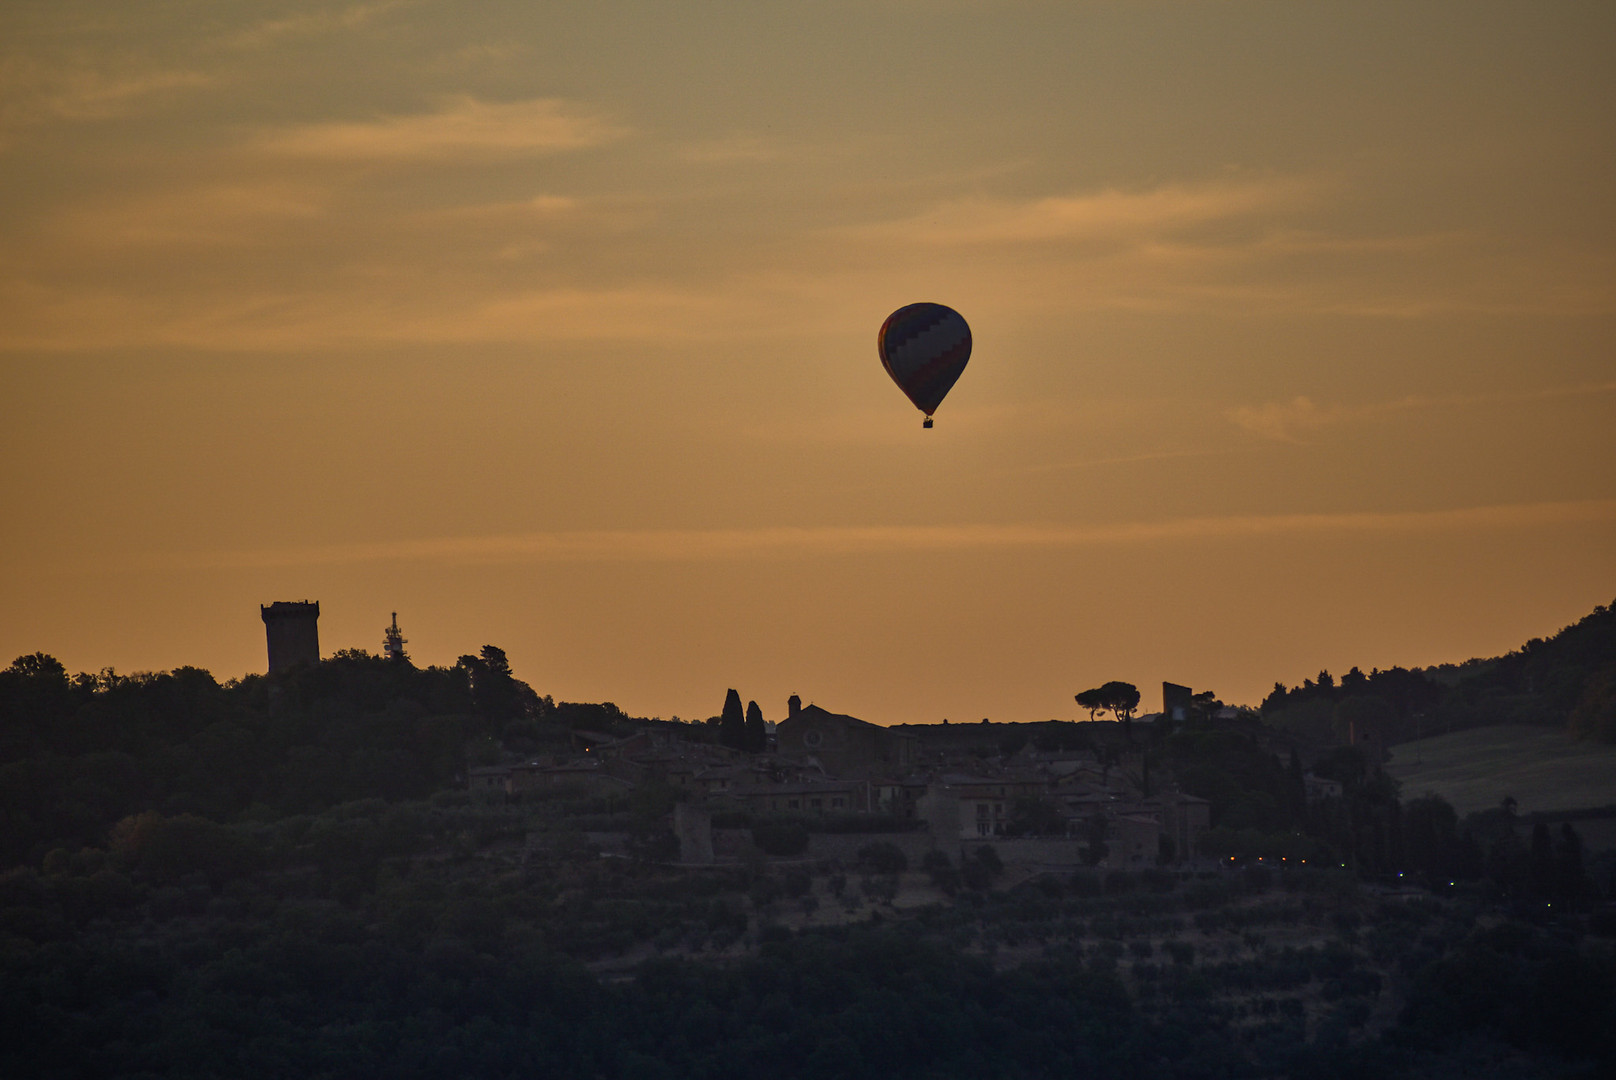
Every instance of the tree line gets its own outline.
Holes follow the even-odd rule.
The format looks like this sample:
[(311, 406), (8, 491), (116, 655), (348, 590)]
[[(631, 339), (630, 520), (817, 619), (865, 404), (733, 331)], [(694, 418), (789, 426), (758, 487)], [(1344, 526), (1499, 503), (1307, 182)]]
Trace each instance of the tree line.
[(24, 655), (0, 673), (0, 865), (37, 860), (51, 847), (101, 844), (119, 819), (146, 811), (219, 820), (305, 813), (357, 799), (420, 800), (465, 778), (468, 745), (565, 740), (570, 708), (540, 697), (512, 674), (503, 650), (488, 646), (448, 667), (421, 667), (352, 650), (272, 678), (254, 675), (221, 683), (205, 670), (186, 666), (166, 673), (122, 675), (110, 670), (70, 677), (58, 660), (43, 654)]
[(1272, 724), (1322, 740), (1344, 741), (1348, 731), (1369, 732), (1386, 744), (1444, 732), (1500, 723), (1519, 723), (1566, 727), (1574, 736), (1601, 742), (1616, 742), (1616, 609), (1601, 604), (1587, 616), (1546, 639), (1533, 639), (1504, 656), (1422, 669), (1372, 669), (1367, 675), (1355, 666), (1337, 680), (1327, 669), (1291, 688), (1278, 681), (1260, 709)]

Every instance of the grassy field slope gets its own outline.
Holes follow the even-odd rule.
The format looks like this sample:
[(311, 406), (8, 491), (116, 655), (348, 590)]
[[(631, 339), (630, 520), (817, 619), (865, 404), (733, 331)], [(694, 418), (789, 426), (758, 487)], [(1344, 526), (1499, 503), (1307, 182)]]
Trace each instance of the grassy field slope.
[(1616, 746), (1578, 742), (1561, 731), (1522, 725), (1494, 725), (1403, 743), (1393, 748), (1388, 772), (1401, 782), (1404, 799), (1434, 791), (1453, 804), (1460, 815), (1497, 806), (1506, 795), (1517, 799), (1520, 813), (1565, 811), (1616, 804)]

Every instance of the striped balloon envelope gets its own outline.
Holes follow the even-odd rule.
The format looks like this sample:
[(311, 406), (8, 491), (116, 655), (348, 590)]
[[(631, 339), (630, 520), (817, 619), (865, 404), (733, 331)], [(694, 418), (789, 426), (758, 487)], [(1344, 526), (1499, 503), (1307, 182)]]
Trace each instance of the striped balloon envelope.
[(970, 357), (972, 342), (970, 329), (963, 317), (947, 306), (925, 302), (907, 305), (892, 313), (883, 323), (878, 335), (878, 349), (883, 366), (902, 391), (925, 415), (924, 427), (932, 428), (932, 415), (962, 373)]

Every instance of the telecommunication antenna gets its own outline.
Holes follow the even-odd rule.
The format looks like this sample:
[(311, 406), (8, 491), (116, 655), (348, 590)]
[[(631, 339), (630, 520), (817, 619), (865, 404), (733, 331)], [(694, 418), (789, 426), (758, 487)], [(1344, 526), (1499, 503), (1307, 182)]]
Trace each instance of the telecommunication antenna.
[(384, 630), (383, 654), (386, 659), (402, 661), (408, 659), (404, 647), (406, 640), (402, 635), (397, 622), (397, 613), (393, 612), (391, 626)]

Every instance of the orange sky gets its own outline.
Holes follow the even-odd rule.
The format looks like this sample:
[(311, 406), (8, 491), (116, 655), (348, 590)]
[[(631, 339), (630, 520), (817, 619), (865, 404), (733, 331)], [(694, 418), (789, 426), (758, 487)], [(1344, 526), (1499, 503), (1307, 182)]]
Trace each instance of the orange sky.
[[(395, 609), (417, 663), (441, 663), (494, 642), (538, 691), (653, 715), (710, 716), (731, 685), (777, 719), (789, 693), (879, 722), (1075, 717), (1073, 693), (1116, 677), (1140, 684), (1151, 707), (1165, 678), (1245, 703), (1324, 668), (1431, 664), (1504, 651), (1616, 598), (1616, 9), (1609, 4), (879, 2), (811, 5), (598, 3), (48, 3), (20, 0), (0, 8), (0, 658), (44, 649), (74, 669), (206, 666), (222, 677), (265, 669), (260, 602), (320, 599), (322, 647), (377, 647)], [(976, 352), (930, 432), (881, 369), (873, 335), (890, 310), (917, 299), (950, 304), (972, 323)]]

